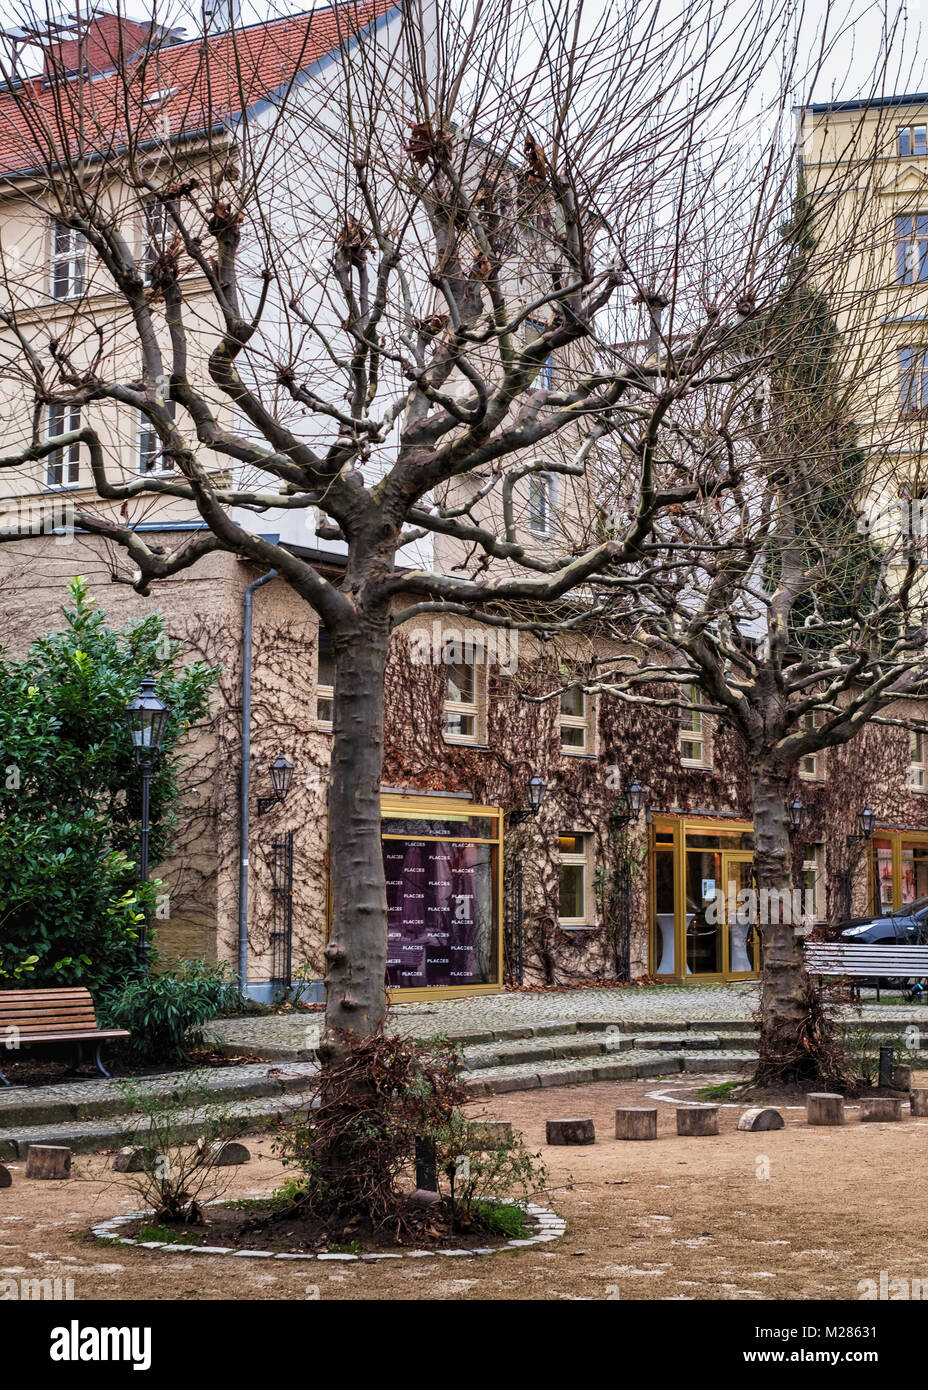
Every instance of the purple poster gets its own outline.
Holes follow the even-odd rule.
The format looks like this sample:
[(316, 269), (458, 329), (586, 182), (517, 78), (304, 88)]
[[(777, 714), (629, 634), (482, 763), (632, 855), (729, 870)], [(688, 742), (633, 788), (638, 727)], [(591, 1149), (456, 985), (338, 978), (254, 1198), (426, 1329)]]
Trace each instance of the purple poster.
[(388, 985), (393, 988), (414, 988), (488, 983), (491, 979), (493, 924), (493, 847), (469, 842), (407, 839), (384, 839), (383, 846), (388, 912)]

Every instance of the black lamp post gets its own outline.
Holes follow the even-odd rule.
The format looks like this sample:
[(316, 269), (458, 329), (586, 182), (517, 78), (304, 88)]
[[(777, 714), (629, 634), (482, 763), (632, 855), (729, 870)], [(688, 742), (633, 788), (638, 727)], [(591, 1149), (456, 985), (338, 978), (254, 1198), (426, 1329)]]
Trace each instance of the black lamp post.
[(794, 799), (789, 808), (789, 814), (792, 830), (797, 833), (801, 830), (804, 821), (805, 813), (805, 807), (797, 795)]
[[(149, 882), (150, 786), (152, 772), (160, 754), (169, 711), (155, 692), (154, 681), (149, 671), (141, 684), (139, 692), (126, 706), (126, 713), (132, 736), (135, 760), (142, 773), (142, 791), (139, 876), (142, 883)], [(143, 974), (148, 974), (150, 952), (147, 910), (143, 910), (138, 947), (138, 965)]]
[(295, 766), (289, 762), (282, 747), (277, 757), (271, 765), (270, 772), (275, 794), (269, 797), (257, 797), (257, 815), (263, 815), (276, 805), (281, 804), (285, 801), (291, 786)]
[[(515, 952), (514, 972), (518, 985), (523, 984), (524, 972), (523, 908), (523, 866), (521, 853), (513, 860), (513, 880), (515, 935)], [(537, 817), (547, 789), (546, 782), (536, 770), (526, 784), (528, 805), (510, 812), (508, 819), (510, 826), (517, 826), (529, 820)]]
[[(868, 807), (864, 807), (858, 814), (859, 833), (846, 836), (846, 848), (869, 841), (873, 834), (876, 818), (875, 812)], [(850, 919), (852, 908), (852, 868), (849, 864), (844, 875), (845, 917)]]
[(509, 813), (509, 826), (516, 826), (523, 823), (530, 818), (537, 818), (547, 787), (547, 783), (536, 770), (526, 784), (526, 789), (528, 797), (528, 803), (526, 807), (518, 808)]
[(619, 798), (610, 813), (610, 819), (616, 828), (623, 829), (640, 816), (641, 811), (645, 805), (646, 791), (634, 776), (630, 784), (624, 787)]

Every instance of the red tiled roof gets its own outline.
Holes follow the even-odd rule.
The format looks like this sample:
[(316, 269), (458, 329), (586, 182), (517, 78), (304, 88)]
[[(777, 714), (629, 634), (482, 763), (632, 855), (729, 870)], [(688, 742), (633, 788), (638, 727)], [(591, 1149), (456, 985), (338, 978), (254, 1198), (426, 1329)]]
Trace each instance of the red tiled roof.
[[(213, 129), (287, 85), (298, 75), (399, 5), (397, 0), (353, 0), (343, 4), (210, 37), (171, 44), (154, 42), (122, 71), (89, 78), (53, 81), (35, 78), (14, 89), (0, 92), (0, 177), (48, 168), (50, 164), (79, 155), (88, 158), (125, 145), (128, 131), (140, 141)], [(145, 100), (160, 93), (160, 101)]]

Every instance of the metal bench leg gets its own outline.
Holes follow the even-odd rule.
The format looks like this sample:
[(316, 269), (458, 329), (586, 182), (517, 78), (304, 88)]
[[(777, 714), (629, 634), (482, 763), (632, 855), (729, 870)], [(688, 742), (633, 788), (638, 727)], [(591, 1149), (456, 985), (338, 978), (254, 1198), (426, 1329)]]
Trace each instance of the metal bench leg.
[(106, 1079), (111, 1079), (111, 1074), (103, 1064), (101, 1055), (102, 1051), (103, 1043), (101, 1042), (96, 1046), (95, 1057), (96, 1064), (98, 1069)]

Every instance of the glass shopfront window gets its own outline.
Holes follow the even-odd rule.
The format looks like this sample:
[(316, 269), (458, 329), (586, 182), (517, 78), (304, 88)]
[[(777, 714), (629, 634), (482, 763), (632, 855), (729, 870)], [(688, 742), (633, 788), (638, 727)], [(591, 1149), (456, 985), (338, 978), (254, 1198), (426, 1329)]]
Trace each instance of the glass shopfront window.
[(388, 913), (387, 987), (396, 990), (455, 990), (499, 986), (500, 818), (495, 808), (464, 808), (444, 806), (436, 799), (433, 811), (425, 798), (416, 798), (417, 805), (404, 813), (395, 804), (385, 806), (382, 838)]
[(928, 896), (928, 832), (887, 831), (881, 829), (875, 833), (869, 846), (869, 860), (873, 876), (867, 895), (869, 903), (875, 899), (874, 910), (886, 914), (896, 911), (917, 900)]
[(724, 979), (756, 976), (760, 966), (760, 938), (750, 908), (744, 905), (753, 899), (753, 833), (747, 824), (689, 822), (684, 818), (657, 821), (652, 832), (652, 974), (680, 979), (697, 975)]

